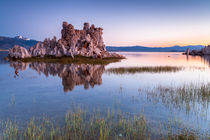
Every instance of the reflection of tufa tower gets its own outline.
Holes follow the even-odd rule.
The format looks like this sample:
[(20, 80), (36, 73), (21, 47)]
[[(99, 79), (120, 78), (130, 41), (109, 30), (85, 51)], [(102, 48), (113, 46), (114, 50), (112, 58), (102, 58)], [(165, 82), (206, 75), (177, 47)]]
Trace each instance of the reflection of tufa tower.
[(73, 90), (75, 86), (82, 85), (84, 85), (84, 88), (87, 89), (89, 88), (89, 84), (92, 88), (96, 85), (101, 85), (102, 83), (102, 75), (105, 69), (106, 68), (102, 65), (98, 65), (82, 64), (81, 65), (71, 64), (71, 66), (64, 72), (59, 75), (62, 79), (62, 83), (64, 87), (64, 92), (72, 91)]
[(187, 62), (189, 60), (189, 56), (190, 52), (189, 48), (187, 48), (187, 53), (186, 51), (187, 56), (186, 54), (187, 58)]
[(189, 52), (189, 48), (187, 48), (187, 56), (189, 56), (190, 50)]
[[(71, 64), (51, 63), (37, 62), (33, 62), (29, 64), (30, 68), (38, 72), (39, 74), (42, 73), (46, 76), (48, 77), (48, 75), (56, 76), (56, 75), (61, 78), (62, 78), (62, 83), (64, 90), (64, 92), (72, 91), (73, 90), (75, 86), (82, 85), (84, 85), (84, 88), (87, 89), (91, 86), (93, 89), (95, 85), (101, 85), (102, 83), (102, 75), (105, 70), (105, 66), (103, 65), (82, 64)], [(28, 63), (10, 61), (10, 66), (14, 67), (15, 69), (19, 69), (23, 70), (27, 69)]]

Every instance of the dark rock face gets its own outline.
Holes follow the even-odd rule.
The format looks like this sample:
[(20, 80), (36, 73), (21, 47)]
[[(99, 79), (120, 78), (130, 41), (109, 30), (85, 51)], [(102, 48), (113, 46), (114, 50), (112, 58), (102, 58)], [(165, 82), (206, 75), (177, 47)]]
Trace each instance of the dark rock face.
[(104, 65), (100, 65), (82, 64), (81, 65), (75, 64), (70, 64), (50, 63), (43, 63), (45, 62), (39, 63), (41, 62), (26, 63), (18, 61), (11, 61), (10, 64), (11, 67), (14, 67), (15, 71), (20, 70), (25, 71), (28, 67), (36, 71), (40, 74), (42, 73), (46, 76), (48, 77), (50, 75), (54, 76), (58, 76), (62, 79), (62, 83), (64, 90), (64, 92), (72, 91), (73, 90), (75, 86), (84, 85), (84, 88), (87, 89), (91, 86), (92, 88), (96, 85), (101, 85), (102, 83), (102, 75), (105, 70), (105, 66)]
[(206, 46), (205, 47), (205, 48), (200, 49), (202, 50), (193, 50), (188, 54), (193, 55), (202, 55), (200, 56), (205, 55), (210, 55), (210, 45)]
[(56, 57), (69, 56), (73, 57), (79, 55), (87, 57), (98, 58), (112, 58), (110, 57), (117, 58), (124, 58), (124, 57), (118, 54), (114, 53), (109, 53), (106, 49), (105, 44), (104, 44), (102, 35), (103, 33), (103, 29), (99, 27), (100, 28), (97, 28), (93, 25), (90, 26), (89, 23), (84, 23), (84, 26), (82, 30), (74, 29), (74, 26), (71, 24), (66, 23), (68, 22), (63, 22), (63, 28), (61, 32), (62, 37), (58, 41), (55, 36), (52, 40), (48, 39), (44, 39), (43, 43), (38, 43), (34, 46), (30, 48), (26, 56), (25, 53), (18, 55), (17, 56), (15, 51), (16, 49), (12, 51), (10, 51), (9, 55), (10, 57), (21, 58), (25, 58), (30, 56), (33, 57), (37, 57), (54, 56)]

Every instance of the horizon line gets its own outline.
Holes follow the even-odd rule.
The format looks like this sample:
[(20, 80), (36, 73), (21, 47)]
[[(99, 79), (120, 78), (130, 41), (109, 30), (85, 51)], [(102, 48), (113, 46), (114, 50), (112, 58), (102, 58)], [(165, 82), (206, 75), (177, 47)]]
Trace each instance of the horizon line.
[[(204, 46), (204, 47), (209, 45), (195, 44), (197, 45), (188, 44), (190, 45), (177, 45), (163, 46), (152, 46), (138, 45), (106, 45), (106, 47), (140, 47), (155, 48), (162, 48), (175, 47), (175, 46), (179, 47), (194, 46)], [(0, 35), (0, 37), (14, 38), (18, 36), (22, 36), (22, 35), (8, 36), (6, 36)], [(29, 42), (30, 40), (34, 40), (39, 42), (43, 42), (42, 41), (30, 38)], [(24, 36), (22, 37), (28, 38), (30, 37), (26, 37)], [(48, 38), (50, 38), (49, 36)]]

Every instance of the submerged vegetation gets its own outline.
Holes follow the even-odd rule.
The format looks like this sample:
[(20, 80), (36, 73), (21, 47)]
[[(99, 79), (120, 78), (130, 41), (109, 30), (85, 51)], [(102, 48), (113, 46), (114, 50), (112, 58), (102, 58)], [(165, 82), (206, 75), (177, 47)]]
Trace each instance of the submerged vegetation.
[(209, 106), (210, 100), (210, 84), (205, 84), (203, 83), (199, 85), (193, 84), (189, 84), (181, 86), (165, 86), (157, 86), (157, 87), (144, 90), (140, 90), (138, 91), (145, 92), (148, 99), (155, 102), (161, 102), (165, 104), (166, 106), (176, 108), (185, 108), (186, 110), (186, 112), (188, 112), (192, 109), (194, 113), (195, 112), (197, 108), (195, 107), (199, 104), (205, 109), (201, 111), (199, 107), (197, 111), (204, 113), (203, 111), (205, 110), (207, 111)]
[(188, 139), (209, 138), (208, 134), (202, 135), (196, 133), (188, 129), (183, 128), (181, 129), (173, 128), (172, 124), (162, 125), (167, 131), (163, 133), (161, 129), (157, 130), (153, 130), (149, 125), (148, 121), (144, 115), (134, 115), (132, 116), (118, 112), (116, 113), (109, 111), (103, 114), (99, 112), (92, 113), (79, 109), (77, 112), (70, 112), (65, 115), (65, 118), (62, 123), (56, 122), (49, 118), (44, 117), (40, 120), (32, 119), (27, 123), (26, 127), (22, 127), (16, 122), (9, 121), (1, 122), (0, 127), (1, 132), (0, 139), (9, 139), (13, 140), (17, 139), (34, 140), (49, 140), (47, 139), (56, 140), (109, 140), (107, 139), (114, 140), (118, 139), (122, 140), (133, 139), (131, 140), (150, 139)]
[(95, 58), (80, 56), (76, 56), (73, 58), (69, 56), (57, 57), (50, 56), (42, 58), (40, 57), (35, 57), (19, 59), (9, 58), (11, 61), (31, 62), (39, 62), (54, 63), (58, 63), (67, 64), (71, 63), (80, 64), (104, 64), (104, 65), (115, 62), (119, 62), (119, 61), (124, 58)]
[[(189, 126), (185, 126), (183, 121), (173, 121), (166, 123), (160, 122), (160, 127), (153, 125), (155, 120), (150, 121), (144, 114), (133, 114), (123, 113), (118, 110), (109, 110), (106, 112), (89, 112), (88, 110), (76, 109), (76, 111), (67, 112), (63, 119), (55, 119), (43, 117), (44, 118), (33, 118), (28, 122), (6, 121), (0, 121), (0, 139), (8, 139), (15, 140), (19, 139), (32, 140), (43, 140), (47, 139), (58, 140), (107, 140), (107, 139), (114, 140), (125, 140), (129, 139), (133, 140), (146, 139), (178, 139), (182, 140), (186, 139), (190, 140), (199, 139), (210, 139), (210, 131), (208, 130), (202, 134)], [(202, 106), (208, 108), (210, 100), (210, 84), (189, 84), (178, 87), (174, 86), (159, 86), (151, 88), (139, 89), (139, 93), (145, 93), (148, 99), (153, 101), (160, 102), (172, 108), (186, 108), (186, 112), (196, 108), (196, 105)], [(119, 68), (108, 69), (107, 72), (119, 74), (129, 73), (148, 72), (156, 73), (163, 72), (175, 72), (181, 70), (181, 67), (160, 66), (158, 67), (141, 67)], [(77, 57), (73, 59), (71, 58), (60, 58), (61, 60), (49, 58), (50, 59), (42, 58), (31, 60), (33, 58), (22, 60), (26, 62), (49, 62), (76, 63), (87, 63), (98, 64), (98, 59), (87, 58), (83, 59), (83, 57)], [(15, 96), (12, 96), (11, 101), (11, 105), (16, 105)], [(99, 65), (103, 60), (103, 64), (109, 60), (105, 61), (101, 58)], [(46, 67), (53, 71), (53, 68), (46, 65)], [(120, 85), (120, 93), (124, 91)], [(69, 71), (65, 73), (72, 74)], [(46, 72), (43, 68), (42, 70)]]
[(109, 73), (120, 74), (132, 74), (146, 72), (156, 73), (167, 72), (176, 72), (181, 70), (182, 69), (181, 67), (165, 66), (147, 66), (149, 67), (145, 66), (147, 67), (126, 67), (112, 68), (105, 70)]
[[(144, 114), (135, 114), (126, 112), (122, 112), (118, 109), (109, 109), (106, 111), (92, 111), (79, 108), (76, 107), (72, 111), (66, 113), (63, 119), (50, 118), (46, 117), (38, 118), (32, 118), (29, 122), (5, 121), (0, 121), (0, 139), (16, 140), (20, 139), (31, 140), (46, 140), (50, 139), (53, 140), (125, 140), (130, 139), (134, 140), (149, 139), (165, 139), (172, 140), (176, 139), (185, 140), (208, 139), (210, 138), (210, 134), (209, 130), (205, 131), (195, 131), (198, 129), (187, 125), (185, 126), (184, 122), (180, 121), (175, 118), (169, 118), (169, 121), (165, 120), (164, 122), (160, 121), (158, 127), (158, 122), (149, 121), (149, 120)], [(143, 92), (147, 94), (147, 98), (152, 99), (156, 97), (163, 102), (177, 106), (190, 104), (192, 105), (197, 104), (194, 102), (198, 102), (208, 107), (208, 104), (210, 100), (210, 86), (207, 84), (196, 85), (190, 84), (192, 85), (186, 85), (179, 87), (167, 87), (159, 86), (152, 89), (139, 90), (139, 92)]]

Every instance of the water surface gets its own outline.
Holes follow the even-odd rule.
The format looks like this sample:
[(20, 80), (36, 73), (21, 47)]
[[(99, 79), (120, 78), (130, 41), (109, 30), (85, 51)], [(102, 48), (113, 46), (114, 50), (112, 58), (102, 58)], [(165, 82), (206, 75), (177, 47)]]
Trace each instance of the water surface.
[[(7, 62), (1, 59), (0, 70), (1, 68), (0, 79), (0, 120), (14, 119), (23, 121), (28, 120), (32, 117), (38, 117), (44, 114), (51, 117), (58, 118), (63, 118), (66, 112), (80, 106), (85, 108), (92, 109), (100, 108), (103, 111), (112, 108), (133, 114), (138, 113), (143, 113), (152, 125), (158, 126), (159, 122), (167, 122), (172, 118), (179, 120), (183, 126), (196, 129), (199, 132), (210, 131), (210, 110), (209, 108), (210, 96), (192, 96), (182, 97), (178, 94), (159, 94), (158, 87), (180, 87), (184, 85), (200, 85), (210, 83), (210, 70), (209, 66), (210, 62), (210, 57), (188, 56), (182, 55), (182, 53), (130, 53), (125, 52), (120, 54), (124, 55), (128, 58), (119, 62), (106, 65), (78, 64), (43, 63), (33, 62), (34, 63), (11, 62)], [(130, 67), (154, 67), (157, 66), (170, 66), (181, 67), (181, 70), (174, 72), (161, 72), (153, 73), (149, 72), (117, 74), (107, 72), (109, 68)], [(177, 100), (173, 100), (175, 95)]]

